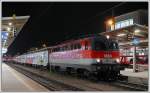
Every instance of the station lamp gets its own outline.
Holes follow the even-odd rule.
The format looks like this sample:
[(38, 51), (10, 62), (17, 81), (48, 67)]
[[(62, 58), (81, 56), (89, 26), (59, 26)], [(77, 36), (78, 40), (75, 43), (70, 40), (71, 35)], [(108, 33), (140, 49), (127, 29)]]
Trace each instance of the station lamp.
[(38, 50), (38, 48), (35, 48), (35, 50)]
[(107, 22), (107, 25), (111, 26), (111, 25), (115, 24), (114, 23), (113, 19), (109, 19)]
[(46, 44), (41, 45), (45, 48), (46, 46)]
[(111, 19), (106, 20), (106, 25), (111, 26), (115, 24), (115, 18), (113, 17), (109, 18)]
[(10, 26), (13, 24), (10, 22), (7, 24)]
[(9, 27), (7, 27), (7, 31), (10, 31), (12, 29)]
[(137, 29), (133, 32), (138, 33), (141, 31), (138, 29)]
[(106, 35), (106, 38), (109, 39), (111, 37), (108, 35)]
[(116, 35), (120, 37), (126, 35), (123, 33)]
[(115, 28), (115, 20), (113, 16), (112, 18), (111, 18), (107, 20), (106, 21), (106, 27), (111, 30), (114, 30)]

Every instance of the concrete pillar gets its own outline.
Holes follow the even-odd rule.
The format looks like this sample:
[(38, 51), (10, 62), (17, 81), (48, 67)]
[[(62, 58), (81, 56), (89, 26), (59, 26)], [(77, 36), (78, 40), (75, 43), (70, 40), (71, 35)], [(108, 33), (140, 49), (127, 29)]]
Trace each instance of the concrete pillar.
[(133, 72), (136, 72), (136, 46), (134, 46), (133, 49)]

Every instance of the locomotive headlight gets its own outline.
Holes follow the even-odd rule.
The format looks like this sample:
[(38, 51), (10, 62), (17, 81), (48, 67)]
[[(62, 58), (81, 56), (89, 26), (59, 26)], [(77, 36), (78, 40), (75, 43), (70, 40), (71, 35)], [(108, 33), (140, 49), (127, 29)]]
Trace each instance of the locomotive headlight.
[(117, 58), (116, 61), (118, 64), (120, 62), (119, 58)]
[(100, 59), (96, 59), (97, 63), (98, 62), (102, 61)]

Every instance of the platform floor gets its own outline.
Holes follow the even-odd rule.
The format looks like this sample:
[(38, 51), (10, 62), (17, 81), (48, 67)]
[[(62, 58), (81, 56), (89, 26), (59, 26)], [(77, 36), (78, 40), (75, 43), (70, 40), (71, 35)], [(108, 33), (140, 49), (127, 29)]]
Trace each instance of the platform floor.
[(137, 72), (133, 72), (133, 69), (126, 68), (125, 70), (121, 70), (120, 73), (123, 75), (133, 77), (143, 78), (148, 79), (149, 74), (148, 73), (148, 69), (147, 71)]
[(7, 64), (3, 63), (2, 64), (2, 85), (1, 83), (2, 87), (2, 91), (5, 92), (48, 92), (49, 90), (44, 87), (31, 79), (20, 73), (9, 66)]

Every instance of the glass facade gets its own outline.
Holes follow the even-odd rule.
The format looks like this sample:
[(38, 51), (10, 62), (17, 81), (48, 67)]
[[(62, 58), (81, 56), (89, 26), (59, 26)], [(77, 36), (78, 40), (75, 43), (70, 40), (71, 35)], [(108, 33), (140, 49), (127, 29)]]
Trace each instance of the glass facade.
[[(136, 62), (140, 61), (138, 62), (142, 61), (140, 62), (146, 62), (147, 64), (146, 60), (147, 62), (148, 54), (148, 48), (139, 48), (137, 49), (136, 50), (136, 60), (139, 60)], [(129, 63), (131, 60), (132, 58), (133, 60), (133, 48), (129, 49), (125, 49), (127, 50), (121, 49), (120, 50), (121, 56), (126, 56), (126, 59)]]
[[(120, 51), (121, 55), (126, 56), (133, 56), (133, 48), (125, 50), (124, 49), (120, 49)], [(137, 49), (136, 50), (136, 55), (148, 55), (148, 48), (139, 48)]]
[[(128, 26), (133, 25), (133, 19), (129, 19), (115, 23), (115, 30), (118, 29)], [(114, 30), (112, 26), (111, 25), (111, 30)]]

